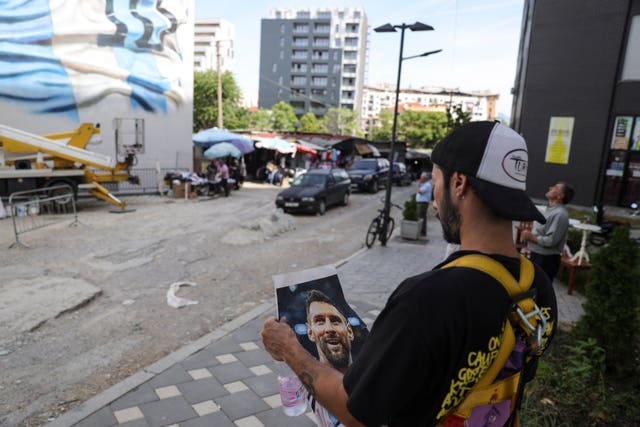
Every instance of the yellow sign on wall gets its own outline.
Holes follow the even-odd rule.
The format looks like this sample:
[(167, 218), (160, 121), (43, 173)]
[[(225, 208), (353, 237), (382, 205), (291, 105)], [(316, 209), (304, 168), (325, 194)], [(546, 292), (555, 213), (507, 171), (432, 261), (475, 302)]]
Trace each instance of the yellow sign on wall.
[(568, 164), (574, 123), (574, 117), (551, 117), (548, 136), (545, 162), (549, 163), (564, 164)]

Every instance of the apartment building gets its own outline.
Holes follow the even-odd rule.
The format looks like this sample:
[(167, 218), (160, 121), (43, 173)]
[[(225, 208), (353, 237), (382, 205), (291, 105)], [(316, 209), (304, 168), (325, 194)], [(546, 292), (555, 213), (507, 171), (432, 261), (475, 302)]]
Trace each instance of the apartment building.
[(217, 70), (217, 55), (220, 54), (220, 69), (223, 71), (232, 71), (234, 53), (233, 46), (235, 34), (235, 30), (233, 24), (221, 18), (214, 18), (210, 19), (200, 19), (195, 22), (194, 37), (194, 71)]
[[(449, 106), (460, 105), (464, 111), (470, 113), (473, 120), (495, 120), (497, 116), (497, 102), (500, 94), (487, 91), (473, 91), (463, 92), (457, 88), (426, 87), (419, 89), (400, 89), (398, 100), (398, 111), (424, 111), (445, 112)], [(379, 112), (383, 110), (393, 110), (395, 106), (395, 86), (390, 84), (378, 86), (365, 86), (363, 92), (363, 106), (360, 117), (361, 121), (361, 128), (366, 131), (372, 127), (380, 126)]]
[(361, 111), (365, 71), (368, 28), (366, 14), (361, 7), (338, 8), (272, 9), (270, 18), (262, 19), (261, 34), (259, 97), (258, 103), (261, 108), (270, 108), (281, 100), (289, 103), (299, 117), (309, 111), (322, 118), (329, 108), (342, 108)]

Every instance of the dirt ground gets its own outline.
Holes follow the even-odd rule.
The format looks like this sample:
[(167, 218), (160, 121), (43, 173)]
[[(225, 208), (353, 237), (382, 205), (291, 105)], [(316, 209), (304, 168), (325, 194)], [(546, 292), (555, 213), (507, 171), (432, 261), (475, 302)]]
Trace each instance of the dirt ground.
[[(14, 239), (11, 219), (0, 220), (0, 310), (9, 314), (4, 328), (0, 326), (0, 426), (36, 426), (82, 402), (175, 350), (273, 297), (272, 275), (336, 262), (347, 257), (362, 247), (366, 230), (384, 195), (352, 194), (349, 206), (329, 209), (325, 216), (281, 214), (274, 210), (274, 198), (280, 187), (248, 183), (228, 198), (186, 200), (155, 196), (132, 196), (123, 198), (135, 212), (114, 214), (106, 203), (89, 199), (79, 200), (79, 226), (69, 227), (69, 219), (26, 234), (21, 239), (31, 247), (8, 249)], [(166, 295), (170, 285), (182, 281), (193, 282), (197, 286), (181, 288), (178, 295), (199, 303), (177, 309), (167, 305)], [(408, 197), (412, 187), (394, 190), (394, 201), (399, 203)]]

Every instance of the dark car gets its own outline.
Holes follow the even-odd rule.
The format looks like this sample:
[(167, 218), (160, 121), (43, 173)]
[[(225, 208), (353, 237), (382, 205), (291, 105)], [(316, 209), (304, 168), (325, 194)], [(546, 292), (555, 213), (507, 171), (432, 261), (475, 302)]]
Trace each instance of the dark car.
[(320, 215), (324, 214), (328, 206), (339, 204), (347, 206), (350, 194), (350, 179), (346, 172), (342, 169), (313, 169), (304, 174), (297, 177), (292, 181), (290, 188), (282, 191), (276, 196), (276, 206), (287, 212), (300, 211), (315, 212)]
[(392, 182), (395, 184), (400, 186), (409, 185), (413, 181), (413, 177), (411, 173), (407, 171), (406, 164), (398, 162), (393, 162)]
[(368, 191), (375, 194), (381, 186), (386, 186), (388, 180), (389, 160), (382, 158), (368, 158), (356, 160), (349, 169), (348, 173), (351, 180), (351, 187), (363, 191)]

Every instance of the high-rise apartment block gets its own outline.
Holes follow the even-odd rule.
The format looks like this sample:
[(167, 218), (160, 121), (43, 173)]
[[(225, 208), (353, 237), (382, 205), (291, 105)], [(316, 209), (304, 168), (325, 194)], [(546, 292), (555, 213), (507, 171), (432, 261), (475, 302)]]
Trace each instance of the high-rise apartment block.
[(363, 9), (350, 7), (337, 9), (322, 8), (310, 9), (273, 9), (270, 18), (262, 20), (261, 37), (259, 97), (259, 107), (270, 108), (281, 100), (289, 103), (298, 116), (310, 111), (320, 118), (331, 108), (342, 108), (361, 111), (367, 51), (367, 40), (368, 28), (367, 19)]
[(233, 62), (233, 42), (235, 34), (235, 30), (233, 24), (223, 19), (217, 18), (211, 19), (203, 19), (195, 21), (194, 38), (194, 71), (218, 70), (217, 55), (220, 55), (220, 71), (231, 71)]

